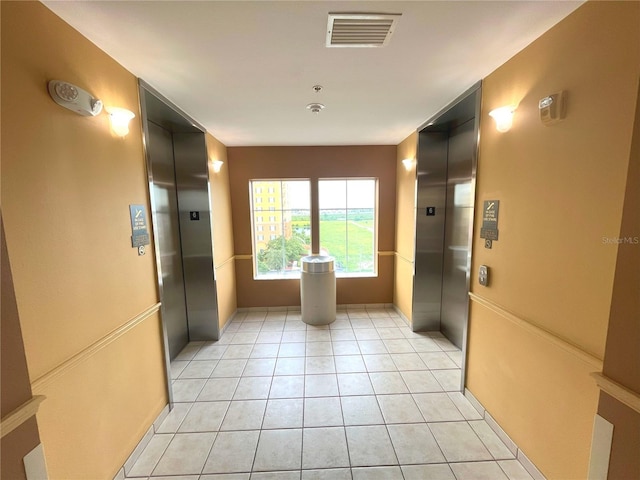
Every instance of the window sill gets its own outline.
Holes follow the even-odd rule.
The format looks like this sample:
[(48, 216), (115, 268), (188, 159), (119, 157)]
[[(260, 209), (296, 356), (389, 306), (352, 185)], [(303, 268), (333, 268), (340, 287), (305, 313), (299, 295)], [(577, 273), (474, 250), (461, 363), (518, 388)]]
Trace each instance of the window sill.
[(379, 276), (376, 272), (358, 273), (344, 273), (336, 272), (336, 278), (375, 278)]
[[(257, 281), (270, 280), (299, 280), (301, 276), (299, 272), (288, 274), (276, 274), (270, 275), (254, 276), (253, 279)], [(336, 272), (336, 279), (349, 278), (377, 278), (378, 274), (374, 272), (366, 273), (346, 273)]]

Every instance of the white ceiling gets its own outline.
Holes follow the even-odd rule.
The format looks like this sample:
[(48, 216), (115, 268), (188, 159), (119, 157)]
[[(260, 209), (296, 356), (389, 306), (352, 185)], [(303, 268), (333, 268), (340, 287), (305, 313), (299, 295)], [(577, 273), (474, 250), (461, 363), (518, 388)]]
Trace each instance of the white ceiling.
[[(582, 1), (163, 1), (46, 1), (42, 2), (135, 75), (145, 80), (228, 146), (273, 145), (323, 145), (398, 144), (427, 119), (476, 82), (483, 78), (575, 9)], [(403, 14), (388, 46), (380, 48), (325, 48), (328, 12), (367, 12)], [(327, 108), (316, 116), (304, 108), (311, 102), (322, 102)], [(325, 87), (317, 94), (312, 88), (316, 83)]]

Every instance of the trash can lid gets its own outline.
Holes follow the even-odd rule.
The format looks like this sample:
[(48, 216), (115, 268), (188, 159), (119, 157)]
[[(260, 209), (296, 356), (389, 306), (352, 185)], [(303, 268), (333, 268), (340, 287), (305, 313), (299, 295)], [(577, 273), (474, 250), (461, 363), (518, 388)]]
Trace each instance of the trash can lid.
[(330, 272), (334, 271), (334, 257), (323, 255), (309, 255), (301, 258), (302, 266), (302, 271), (309, 273), (323, 273)]

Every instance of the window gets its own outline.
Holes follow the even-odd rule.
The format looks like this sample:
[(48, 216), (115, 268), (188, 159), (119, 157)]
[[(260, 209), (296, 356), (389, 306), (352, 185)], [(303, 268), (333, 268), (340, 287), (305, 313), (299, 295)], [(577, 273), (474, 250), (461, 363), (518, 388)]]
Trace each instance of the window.
[[(269, 229), (270, 233), (268, 242), (264, 240), (264, 235), (254, 235), (253, 244), (255, 278), (277, 278), (298, 277), (300, 268), (300, 258), (311, 253), (310, 181), (306, 180), (250, 180), (250, 192), (265, 191), (270, 191), (269, 202), (278, 206), (269, 207)], [(261, 217), (257, 214), (259, 205), (263, 199), (254, 194), (251, 199), (251, 206), (253, 227), (252, 231), (256, 231), (255, 227)]]
[(373, 179), (328, 179), (319, 181), (319, 212), (320, 252), (335, 257), (337, 274), (375, 274), (376, 268), (376, 213), (377, 181)]
[[(377, 179), (373, 178), (318, 179), (317, 200), (319, 224), (311, 225), (311, 182), (307, 180), (250, 180), (250, 192), (270, 192), (262, 196), (253, 194), (251, 198), (254, 265), (255, 279), (266, 279), (298, 277), (300, 270), (300, 258), (311, 253), (311, 228), (319, 228), (319, 253), (335, 257), (336, 275), (341, 276), (375, 276), (377, 271)], [(260, 211), (260, 205), (267, 198), (272, 200), (268, 216)], [(267, 230), (268, 235), (258, 234)]]

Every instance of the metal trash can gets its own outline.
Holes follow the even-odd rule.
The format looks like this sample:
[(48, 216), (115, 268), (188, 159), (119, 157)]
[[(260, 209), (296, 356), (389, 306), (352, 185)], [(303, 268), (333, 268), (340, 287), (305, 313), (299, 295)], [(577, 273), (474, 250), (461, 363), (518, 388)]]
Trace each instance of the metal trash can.
[(327, 325), (335, 321), (336, 317), (336, 283), (333, 257), (320, 255), (312, 255), (301, 258), (301, 277), (300, 284), (302, 321), (310, 325)]

